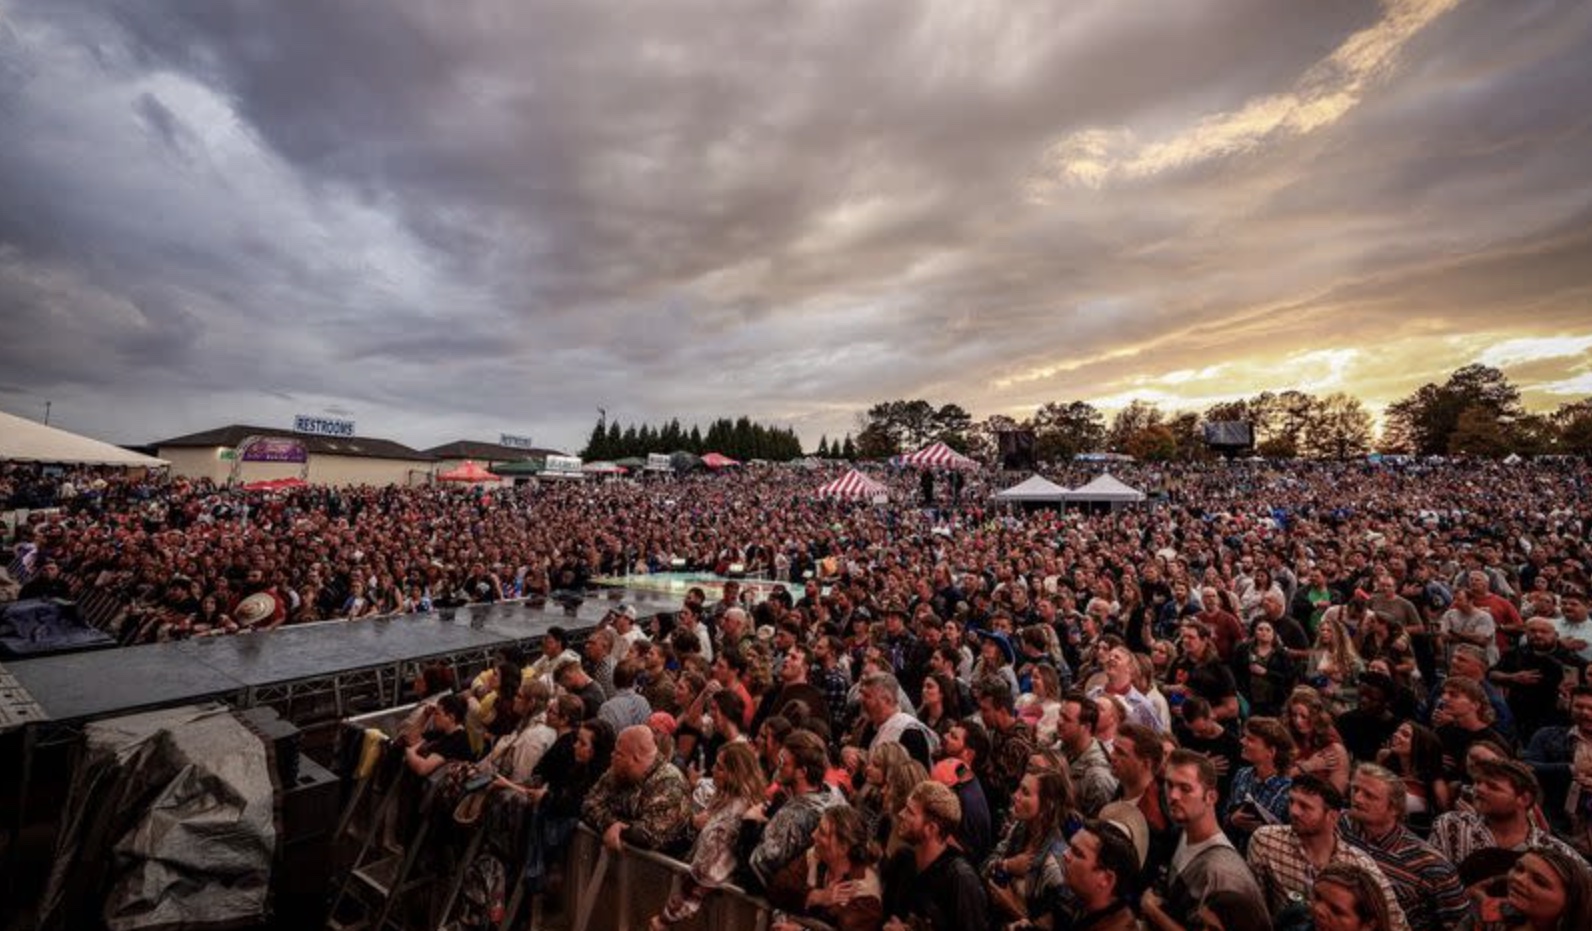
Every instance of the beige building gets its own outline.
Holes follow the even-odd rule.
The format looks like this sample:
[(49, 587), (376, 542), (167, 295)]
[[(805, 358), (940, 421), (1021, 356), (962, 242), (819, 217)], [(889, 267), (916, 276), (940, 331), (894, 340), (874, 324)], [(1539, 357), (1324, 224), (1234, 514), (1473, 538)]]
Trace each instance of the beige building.
[(294, 433), (289, 430), (243, 425), (233, 425), (152, 443), (159, 457), (170, 462), (172, 474), (195, 478), (209, 478), (224, 485), (234, 473), (236, 447), (250, 436), (292, 439), (303, 443), (308, 453), (308, 464), (276, 462), (243, 462), (237, 470), (237, 478), (244, 483), (264, 480), (304, 476), (312, 484), (340, 486), (355, 485), (419, 485), (428, 483), (437, 464), (434, 456), (390, 440), (364, 437), (343, 438)]

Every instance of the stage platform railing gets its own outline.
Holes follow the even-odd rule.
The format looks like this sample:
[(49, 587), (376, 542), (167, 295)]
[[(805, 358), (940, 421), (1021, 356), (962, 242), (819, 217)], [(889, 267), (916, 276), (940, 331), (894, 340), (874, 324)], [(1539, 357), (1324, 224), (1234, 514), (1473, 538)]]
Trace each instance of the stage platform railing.
[(405, 685), (425, 662), (447, 662), (464, 683), (487, 665), (498, 650), (515, 645), (532, 654), (549, 628), (562, 625), (577, 644), (619, 603), (635, 605), (642, 623), (655, 614), (677, 610), (680, 601), (658, 593), (602, 588), (568, 607), (554, 599), (520, 599), (368, 621), (329, 621), (246, 634), (51, 656), (0, 664), (0, 734), (20, 758), (14, 773), (15, 804), (6, 826), (8, 862), (15, 853), (20, 830), (34, 822), (30, 805), (38, 752), (63, 746), (73, 755), (84, 723), (130, 713), (205, 701), (220, 701), (239, 709), (268, 705), (306, 732), (318, 733), (355, 714), (388, 708), (402, 700)]

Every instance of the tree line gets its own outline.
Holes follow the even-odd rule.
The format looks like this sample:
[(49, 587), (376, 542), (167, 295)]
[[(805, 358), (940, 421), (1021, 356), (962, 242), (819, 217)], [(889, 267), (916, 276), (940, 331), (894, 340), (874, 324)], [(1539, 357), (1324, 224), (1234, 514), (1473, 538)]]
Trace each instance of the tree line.
[(695, 423), (687, 431), (677, 417), (663, 424), (630, 424), (622, 427), (618, 421), (608, 421), (605, 413), (599, 416), (581, 456), (588, 461), (613, 460), (632, 457), (643, 458), (650, 453), (670, 453), (684, 451), (699, 455), (715, 452), (740, 460), (763, 459), (782, 461), (801, 457), (803, 453), (801, 442), (794, 430), (755, 423), (744, 415), (736, 419), (722, 418), (713, 421), (705, 434)]
[(1150, 461), (1199, 461), (1215, 456), (1205, 439), (1206, 424), (1236, 421), (1252, 425), (1254, 436), (1253, 454), (1269, 458), (1345, 459), (1376, 451), (1405, 454), (1486, 456), (1559, 454), (1592, 456), (1592, 398), (1567, 403), (1548, 414), (1529, 413), (1521, 406), (1519, 390), (1497, 369), (1473, 364), (1453, 372), (1442, 384), (1427, 384), (1387, 408), (1380, 439), (1372, 416), (1359, 399), (1342, 392), (1320, 395), (1294, 390), (1267, 392), (1210, 406), (1203, 411), (1165, 411), (1155, 404), (1137, 399), (1108, 419), (1100, 410), (1082, 400), (1047, 402), (1026, 419), (997, 414), (977, 422), (957, 404), (936, 405), (922, 399), (881, 402), (857, 417), (856, 455), (865, 459), (888, 458), (937, 440), (983, 461), (995, 461), (1002, 432), (1031, 432), (1038, 461), (1064, 461), (1082, 453), (1115, 452)]
[(1388, 408), (1382, 445), (1389, 450), (1425, 455), (1446, 454), (1501, 457), (1514, 452), (1524, 456), (1552, 454), (1592, 456), (1592, 397), (1569, 402), (1548, 413), (1527, 412), (1520, 403), (1520, 392), (1498, 369), (1473, 364), (1453, 372), (1443, 384), (1428, 383)]
[[(1066, 461), (1081, 453), (1116, 452), (1147, 461), (1201, 461), (1215, 456), (1204, 437), (1207, 424), (1238, 421), (1252, 425), (1255, 455), (1271, 458), (1345, 459), (1379, 451), (1392, 454), (1484, 456), (1592, 455), (1592, 397), (1566, 403), (1550, 413), (1530, 413), (1522, 407), (1519, 391), (1499, 369), (1477, 364), (1457, 369), (1441, 383), (1429, 383), (1387, 407), (1380, 437), (1371, 415), (1360, 400), (1343, 392), (1320, 395), (1294, 390), (1261, 392), (1251, 397), (1214, 404), (1202, 411), (1166, 411), (1155, 404), (1137, 399), (1110, 417), (1083, 400), (1044, 403), (1027, 419), (996, 414), (979, 421), (957, 403), (935, 404), (923, 399), (881, 401), (857, 416), (855, 433), (833, 441), (825, 434), (813, 453), (823, 458), (878, 460), (910, 452), (937, 440), (986, 463), (996, 461), (1002, 432), (1031, 432), (1038, 461)], [(805, 454), (793, 429), (761, 425), (747, 417), (715, 419), (705, 434), (695, 425), (685, 430), (677, 418), (663, 425), (621, 425), (601, 414), (582, 455), (589, 460), (607, 460), (686, 450), (698, 454), (714, 451), (739, 459), (789, 460)]]

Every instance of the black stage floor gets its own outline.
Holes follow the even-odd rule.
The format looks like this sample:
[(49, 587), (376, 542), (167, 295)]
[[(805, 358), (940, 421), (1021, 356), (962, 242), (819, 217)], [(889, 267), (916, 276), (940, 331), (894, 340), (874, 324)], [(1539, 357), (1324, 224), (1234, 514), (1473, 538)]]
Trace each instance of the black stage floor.
[(570, 610), (556, 602), (520, 601), (468, 606), (439, 615), (413, 615), (356, 622), (328, 621), (265, 632), (61, 655), (11, 662), (0, 667), (0, 674), (16, 701), (31, 701), (36, 708), (28, 723), (79, 721), (146, 708), (226, 696), (255, 689), (477, 650), (486, 650), (537, 637), (556, 625), (577, 632), (594, 627), (616, 604), (634, 604), (641, 619), (678, 609), (681, 600), (654, 592), (604, 589)]

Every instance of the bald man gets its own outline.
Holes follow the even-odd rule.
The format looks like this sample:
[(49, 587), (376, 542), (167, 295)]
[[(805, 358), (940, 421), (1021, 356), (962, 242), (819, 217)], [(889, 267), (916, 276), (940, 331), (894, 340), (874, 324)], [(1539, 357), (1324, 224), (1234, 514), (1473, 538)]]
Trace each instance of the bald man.
[(651, 730), (643, 725), (627, 727), (619, 735), (608, 772), (602, 776), (583, 804), (583, 819), (602, 836), (605, 846), (618, 852), (627, 844), (651, 850), (678, 852), (684, 845), (689, 818), (689, 789), (683, 776), (673, 764), (662, 758)]

